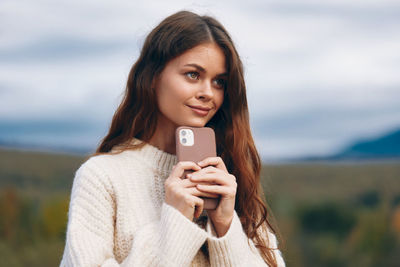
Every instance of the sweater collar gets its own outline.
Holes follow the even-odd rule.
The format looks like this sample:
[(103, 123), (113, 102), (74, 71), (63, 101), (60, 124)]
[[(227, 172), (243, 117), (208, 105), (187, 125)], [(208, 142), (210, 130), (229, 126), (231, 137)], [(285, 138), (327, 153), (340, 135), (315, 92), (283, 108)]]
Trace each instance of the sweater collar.
[[(148, 143), (145, 143), (145, 145), (139, 149), (139, 150), (144, 161), (148, 163), (156, 169), (161, 171), (164, 172), (169, 172), (172, 168), (177, 162), (177, 158), (176, 155), (171, 154), (161, 150), (158, 148)], [(135, 137), (132, 141), (133, 143), (142, 142), (144, 142), (136, 138)]]

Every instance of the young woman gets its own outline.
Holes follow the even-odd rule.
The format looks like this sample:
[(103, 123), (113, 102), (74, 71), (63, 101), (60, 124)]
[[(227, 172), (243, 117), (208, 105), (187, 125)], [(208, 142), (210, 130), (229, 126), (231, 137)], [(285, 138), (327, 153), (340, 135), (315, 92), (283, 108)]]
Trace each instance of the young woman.
[[(186, 11), (181, 11), (166, 18), (147, 36), (139, 58), (130, 71), (124, 98), (113, 118), (109, 132), (98, 148), (96, 153), (80, 167), (75, 176), (71, 196), (65, 248), (61, 266), (285, 266), (277, 245), (277, 241), (269, 221), (260, 186), (260, 160), (251, 135), (242, 64), (231, 39), (224, 27), (213, 18)], [(199, 162), (176, 162), (174, 129), (182, 125), (196, 127), (208, 126), (215, 130), (218, 157), (211, 157)], [(220, 198), (216, 210), (203, 211), (203, 197)], [(188, 177), (182, 177), (185, 170), (194, 170)]]

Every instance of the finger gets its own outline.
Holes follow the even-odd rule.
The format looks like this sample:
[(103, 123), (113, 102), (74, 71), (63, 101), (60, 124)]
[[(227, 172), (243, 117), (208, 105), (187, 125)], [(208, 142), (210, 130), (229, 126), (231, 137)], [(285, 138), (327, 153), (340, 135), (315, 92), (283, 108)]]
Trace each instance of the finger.
[(219, 195), (217, 194), (207, 192), (198, 190), (197, 187), (194, 187), (186, 189), (189, 194), (193, 196), (200, 197), (215, 198), (219, 198)]
[(236, 194), (236, 188), (234, 187), (223, 186), (217, 185), (210, 185), (200, 184), (195, 187), (200, 191), (221, 195), (223, 197), (234, 197)]
[(193, 174), (200, 175), (208, 173), (213, 173), (222, 172), (224, 171), (213, 166), (208, 166), (206, 167), (205, 167), (197, 171), (195, 171), (186, 175), (188, 179)]
[(204, 204), (204, 200), (201, 199), (197, 197), (196, 196), (194, 200), (195, 202), (195, 210), (194, 217), (197, 218), (200, 216), (203, 211)]
[(197, 163), (200, 167), (203, 167), (211, 165), (217, 167), (215, 168), (221, 169), (227, 171), (226, 167), (221, 157), (209, 157)]
[(198, 183), (196, 183), (192, 181), (189, 179), (182, 179), (180, 183), (181, 186), (185, 188), (195, 187)]
[(225, 185), (229, 185), (233, 184), (234, 181), (235, 183), (235, 179), (231, 178), (233, 175), (220, 174), (212, 173), (207, 173), (209, 174), (197, 175), (194, 174), (190, 176), (190, 180), (195, 183), (201, 183), (214, 184)]
[(183, 174), (185, 170), (192, 170), (197, 171), (201, 169), (196, 163), (189, 161), (180, 161), (182, 162), (178, 162), (172, 170), (171, 173), (172, 176), (177, 177), (182, 177)]
[(194, 182), (189, 179), (182, 179), (179, 181), (178, 182), (180, 186), (180, 187), (185, 188), (197, 187), (195, 186), (198, 184), (200, 183), (198, 182)]

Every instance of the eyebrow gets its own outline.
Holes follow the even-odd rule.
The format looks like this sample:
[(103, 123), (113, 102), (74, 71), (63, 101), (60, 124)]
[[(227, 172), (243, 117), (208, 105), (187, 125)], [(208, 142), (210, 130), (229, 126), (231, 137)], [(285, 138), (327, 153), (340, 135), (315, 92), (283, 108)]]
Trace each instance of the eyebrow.
[[(187, 64), (183, 66), (189, 66), (193, 67), (202, 72), (206, 72), (206, 70), (202, 67), (200, 65), (193, 63), (189, 63), (191, 64)], [(223, 76), (227, 76), (228, 73), (226, 72), (224, 73), (218, 74), (217, 77)]]

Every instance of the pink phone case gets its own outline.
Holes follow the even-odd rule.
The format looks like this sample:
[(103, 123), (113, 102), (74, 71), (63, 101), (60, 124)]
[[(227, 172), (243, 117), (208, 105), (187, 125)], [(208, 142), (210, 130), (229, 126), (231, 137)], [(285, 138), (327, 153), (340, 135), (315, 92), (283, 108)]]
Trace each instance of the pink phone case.
[[(216, 149), (215, 134), (212, 128), (206, 127), (199, 128), (182, 126), (176, 129), (175, 137), (176, 139), (176, 152), (178, 161), (192, 161), (196, 163), (208, 157), (216, 157)], [(212, 210), (216, 208), (220, 199), (208, 198), (204, 198), (204, 210)], [(190, 141), (192, 140), (194, 144), (188, 145), (183, 144), (183, 139), (187, 139), (186, 142), (191, 143)], [(187, 131), (187, 136), (180, 135), (181, 130)], [(192, 172), (190, 171), (185, 172), (183, 178), (188, 173)], [(193, 135), (189, 134), (192, 130)]]

